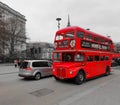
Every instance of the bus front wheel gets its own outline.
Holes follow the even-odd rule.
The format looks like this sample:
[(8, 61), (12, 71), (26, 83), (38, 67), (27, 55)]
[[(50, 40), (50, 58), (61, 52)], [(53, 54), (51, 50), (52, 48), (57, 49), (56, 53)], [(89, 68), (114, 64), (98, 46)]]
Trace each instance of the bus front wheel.
[(79, 71), (77, 75), (74, 80), (77, 85), (78, 85), (82, 84), (85, 80), (85, 75), (83, 71)]

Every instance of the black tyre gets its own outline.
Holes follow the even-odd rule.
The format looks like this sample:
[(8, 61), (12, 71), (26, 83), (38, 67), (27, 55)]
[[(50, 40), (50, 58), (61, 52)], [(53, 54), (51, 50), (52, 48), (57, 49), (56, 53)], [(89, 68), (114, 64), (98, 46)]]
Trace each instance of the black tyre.
[(76, 84), (80, 85), (81, 84), (85, 81), (85, 75), (83, 71), (79, 71), (77, 75), (74, 80)]
[(36, 73), (35, 78), (35, 80), (40, 80), (41, 78), (41, 74), (40, 73)]
[(105, 76), (111, 75), (110, 74), (110, 69), (111, 68), (107, 67), (106, 68)]
[(60, 80), (60, 79), (54, 76), (55, 80), (58, 80), (56, 81)]

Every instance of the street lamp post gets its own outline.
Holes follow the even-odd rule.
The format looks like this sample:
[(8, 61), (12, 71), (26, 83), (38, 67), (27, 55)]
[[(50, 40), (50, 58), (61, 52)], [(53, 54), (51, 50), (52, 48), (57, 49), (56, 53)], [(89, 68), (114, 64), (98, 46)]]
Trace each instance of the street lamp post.
[(56, 18), (56, 19), (58, 22), (58, 29), (60, 29), (60, 21), (63, 19), (59, 18)]

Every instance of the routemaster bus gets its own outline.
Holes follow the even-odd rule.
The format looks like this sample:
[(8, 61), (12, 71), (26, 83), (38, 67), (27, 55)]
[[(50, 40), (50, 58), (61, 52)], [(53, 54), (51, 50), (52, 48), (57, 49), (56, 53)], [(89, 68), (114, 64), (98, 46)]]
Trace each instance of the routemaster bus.
[(52, 72), (56, 80), (74, 79), (75, 83), (77, 84), (81, 84), (87, 79), (102, 75), (109, 75), (111, 71), (111, 65), (112, 55), (114, 47), (113, 43), (111, 39), (102, 35), (97, 34), (88, 30), (75, 26), (71, 26), (73, 27), (67, 27), (63, 29), (58, 30), (56, 33), (54, 41), (55, 46), (55, 50), (53, 52), (53, 72)]

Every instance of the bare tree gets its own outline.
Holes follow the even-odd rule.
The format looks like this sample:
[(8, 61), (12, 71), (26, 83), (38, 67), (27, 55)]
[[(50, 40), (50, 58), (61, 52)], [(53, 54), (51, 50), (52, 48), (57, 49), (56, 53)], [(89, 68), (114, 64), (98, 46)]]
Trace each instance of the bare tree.
[(7, 41), (8, 39), (6, 35), (5, 34), (5, 29), (6, 25), (4, 21), (3, 22), (2, 18), (0, 18), (0, 59), (3, 59), (4, 57), (4, 50), (8, 45)]
[(6, 34), (8, 41), (7, 39), (8, 47), (7, 45), (9, 52), (9, 54), (12, 59), (14, 58), (15, 50), (15, 46), (19, 46), (24, 43), (26, 43), (26, 39), (27, 39), (25, 32), (25, 26), (21, 23), (23, 22), (20, 22), (19, 18), (15, 17), (13, 18), (11, 18), (7, 21), (6, 26)]

